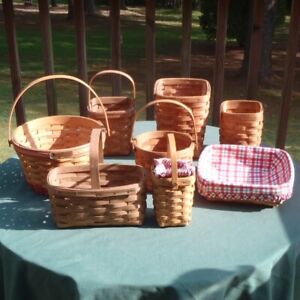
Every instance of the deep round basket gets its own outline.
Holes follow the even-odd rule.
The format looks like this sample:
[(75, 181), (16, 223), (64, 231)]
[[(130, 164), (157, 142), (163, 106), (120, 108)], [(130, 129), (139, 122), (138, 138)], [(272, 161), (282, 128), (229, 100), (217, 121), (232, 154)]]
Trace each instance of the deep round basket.
[(109, 136), (110, 132), (107, 116), (105, 115), (105, 126), (100, 122), (87, 117), (67, 115), (48, 116), (36, 119), (25, 123), (17, 127), (13, 133), (12, 128), (12, 119), (15, 108), (17, 104), (25, 93), (27, 91), (36, 84), (49, 80), (58, 79), (70, 80), (79, 83), (88, 89), (94, 96), (98, 98), (100, 104), (102, 104), (101, 100), (93, 89), (87, 83), (76, 77), (68, 75), (47, 75), (34, 80), (25, 87), (17, 96), (12, 106), (9, 117), (8, 126), (8, 143), (13, 146), (20, 159), (26, 180), (37, 193), (47, 194), (47, 174), (51, 168), (64, 165), (74, 165), (87, 163), (89, 160), (89, 142), (91, 133), (93, 128), (105, 128)]
[(12, 138), (12, 144), (21, 162), (26, 180), (37, 193), (47, 194), (46, 183), (46, 178), (50, 169), (59, 166), (86, 164), (89, 162), (89, 145), (90, 135), (93, 128), (104, 128), (103, 124), (89, 118), (78, 116), (59, 115), (39, 118), (25, 123), (15, 129)]
[(189, 134), (172, 131), (154, 131), (152, 132), (147, 132), (139, 135), (134, 139), (135, 159), (137, 164), (142, 166), (146, 169), (147, 173), (146, 182), (146, 186), (148, 191), (152, 191), (151, 168), (154, 158), (167, 157), (167, 152), (168, 138), (167, 140), (168, 133), (173, 133), (176, 141), (177, 149), (176, 154), (178, 159), (182, 159), (193, 160), (194, 147), (195, 145), (192, 140)]

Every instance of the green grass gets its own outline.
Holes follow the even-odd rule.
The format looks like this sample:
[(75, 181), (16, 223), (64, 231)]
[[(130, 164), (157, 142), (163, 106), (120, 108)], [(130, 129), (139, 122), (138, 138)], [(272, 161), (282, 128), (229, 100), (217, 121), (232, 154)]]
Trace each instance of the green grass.
[[(145, 102), (145, 83), (146, 79), (145, 60), (145, 19), (142, 8), (129, 8), (126, 14), (121, 16), (122, 36), (122, 69), (132, 75), (136, 82), (138, 95), (137, 100), (137, 106), (141, 107)], [(156, 14), (156, 46), (157, 54), (156, 77), (175, 77), (180, 76), (181, 25), (181, 14), (180, 10), (157, 9)], [(38, 15), (31, 15), (28, 19), (25, 15), (24, 22), (17, 21), (17, 39), (19, 48), (23, 87), (34, 79), (43, 75), (43, 60), (41, 34), (38, 21)], [(111, 64), (110, 45), (110, 26), (108, 17), (99, 15), (86, 20), (87, 59), (89, 76), (97, 71), (109, 68)], [(76, 75), (77, 71), (76, 42), (73, 22), (67, 20), (65, 15), (52, 15), (52, 25), (55, 71), (57, 73)], [(14, 153), (12, 149), (7, 146), (7, 130), (8, 116), (13, 98), (12, 94), (9, 64), (6, 59), (8, 51), (4, 29), (0, 25), (0, 56), (5, 59), (0, 59), (0, 127), (1, 131), (0, 146), (0, 163)], [(191, 74), (195, 77), (203, 77), (213, 82), (214, 50), (212, 43), (205, 41), (205, 36), (199, 25), (200, 12), (193, 12), (192, 43), (193, 60)], [(264, 104), (265, 110), (265, 123), (263, 141), (274, 146), (278, 122), (281, 96), (281, 87), (272, 86), (261, 88), (258, 97)], [(64, 81), (56, 81), (56, 89), (59, 113), (78, 114), (79, 108), (77, 84)], [(238, 77), (234, 78), (226, 75), (237, 69), (241, 62), (241, 58), (231, 58), (232, 49), (228, 49), (226, 66), (224, 99), (235, 99), (245, 97), (246, 86), (244, 79)], [(47, 115), (44, 83), (40, 84), (27, 92), (24, 97), (26, 116), (28, 120)], [(298, 139), (300, 127), (298, 120), (299, 110), (299, 92), (294, 94), (287, 139), (287, 149), (296, 159), (300, 159), (300, 145)], [(94, 85), (100, 95), (108, 94), (110, 89), (107, 81), (101, 79)], [(286, 28), (282, 27), (277, 31), (280, 43), (286, 35)], [(282, 80), (283, 63), (278, 69)], [(4, 22), (0, 14), (0, 24)], [(123, 87), (127, 87), (124, 81)]]

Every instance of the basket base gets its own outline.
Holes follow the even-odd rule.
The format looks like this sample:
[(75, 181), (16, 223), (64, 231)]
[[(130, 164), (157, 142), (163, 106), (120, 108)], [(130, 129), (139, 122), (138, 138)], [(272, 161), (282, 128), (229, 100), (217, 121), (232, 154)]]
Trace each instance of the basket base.
[(42, 195), (48, 196), (48, 190), (46, 188), (42, 187), (39, 185), (35, 185), (28, 182), (28, 183), (30, 186), (34, 191), (35, 192)]
[(282, 203), (283, 202), (278, 203), (278, 202), (271, 203), (270, 201), (260, 201), (262, 200), (256, 201), (245, 201), (241, 200), (225, 199), (209, 198), (204, 196), (200, 196), (204, 199), (209, 202), (224, 203), (232, 204), (251, 205), (258, 207), (259, 206), (272, 208), (273, 207), (277, 207), (281, 205)]

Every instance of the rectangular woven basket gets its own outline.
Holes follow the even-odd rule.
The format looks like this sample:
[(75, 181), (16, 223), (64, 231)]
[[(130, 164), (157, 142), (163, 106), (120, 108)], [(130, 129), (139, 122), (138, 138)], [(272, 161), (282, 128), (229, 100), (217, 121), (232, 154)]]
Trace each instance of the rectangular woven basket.
[(217, 201), (232, 201), (236, 202), (261, 204), (271, 206), (276, 206), (282, 203), (291, 197), (293, 189), (294, 177), (294, 167), (290, 155), (283, 150), (274, 148), (246, 146), (240, 145), (212, 145), (205, 148), (200, 157), (198, 162), (197, 179), (197, 185), (199, 193), (208, 200)]
[(146, 205), (145, 180), (145, 174), (144, 170), (141, 166), (131, 165), (124, 165), (99, 163), (99, 155), (98, 150), (100, 147), (100, 161), (103, 157), (102, 144), (99, 148), (99, 136), (103, 136), (101, 130), (96, 129), (92, 131), (91, 140), (90, 164), (81, 166), (58, 167), (53, 169), (49, 172), (47, 180), (49, 193), (53, 216), (56, 224), (59, 228), (93, 226), (116, 225), (141, 225), (144, 221)]

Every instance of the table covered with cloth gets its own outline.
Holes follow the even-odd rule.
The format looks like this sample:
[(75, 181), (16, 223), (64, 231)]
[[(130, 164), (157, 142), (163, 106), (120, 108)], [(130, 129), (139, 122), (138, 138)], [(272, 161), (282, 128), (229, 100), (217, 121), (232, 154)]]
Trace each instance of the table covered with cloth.
[[(296, 175), (293, 197), (277, 209), (250, 205), (209, 202), (196, 195), (190, 225), (183, 227), (159, 228), (155, 222), (151, 194), (147, 196), (147, 215), (144, 225), (140, 227), (109, 227), (66, 229), (57, 229), (52, 219), (49, 198), (34, 193), (25, 182), (18, 158), (11, 158), (1, 164), (0, 169), (0, 299), (44, 299), (73, 299), (132, 299), (264, 299), (300, 299), (300, 165), (294, 161)], [(207, 126), (205, 144), (218, 143), (218, 128)], [(141, 121), (136, 124), (135, 135), (140, 132), (154, 130), (155, 126), (154, 122)], [(134, 163), (134, 155), (133, 157), (106, 159), (106, 162)]]

